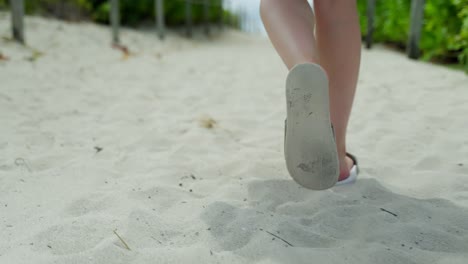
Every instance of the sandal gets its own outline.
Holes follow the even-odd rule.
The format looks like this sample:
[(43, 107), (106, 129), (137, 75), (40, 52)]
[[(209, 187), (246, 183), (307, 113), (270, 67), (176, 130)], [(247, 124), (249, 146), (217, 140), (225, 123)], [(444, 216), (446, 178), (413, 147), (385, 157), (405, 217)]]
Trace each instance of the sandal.
[(357, 179), (359, 173), (359, 169), (357, 159), (355, 156), (349, 153), (346, 153), (347, 156), (353, 160), (353, 167), (351, 168), (349, 176), (345, 179), (337, 182), (335, 185), (336, 186), (350, 184), (354, 183)]
[(298, 183), (306, 188), (317, 190), (329, 189), (337, 183), (339, 176), (339, 163), (334, 134), (330, 119), (329, 104), (328, 78), (325, 72), (319, 65), (307, 63), (297, 65), (289, 72), (286, 83), (287, 116), (285, 128), (285, 158), (288, 171), (293, 179)]

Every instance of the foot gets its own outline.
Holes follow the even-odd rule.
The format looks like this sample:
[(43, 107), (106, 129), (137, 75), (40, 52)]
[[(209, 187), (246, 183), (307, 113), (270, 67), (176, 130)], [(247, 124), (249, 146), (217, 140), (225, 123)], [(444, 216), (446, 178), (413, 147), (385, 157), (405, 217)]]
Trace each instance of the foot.
[(340, 160), (340, 174), (338, 182), (346, 179), (350, 176), (350, 172), (353, 166), (355, 165), (353, 160), (349, 157), (346, 154), (345, 157), (341, 159)]

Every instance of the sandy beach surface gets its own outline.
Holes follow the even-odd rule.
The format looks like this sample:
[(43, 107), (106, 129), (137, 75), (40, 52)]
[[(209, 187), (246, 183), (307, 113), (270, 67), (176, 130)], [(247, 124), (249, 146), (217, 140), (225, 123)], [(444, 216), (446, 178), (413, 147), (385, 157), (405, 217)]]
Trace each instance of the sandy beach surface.
[(407, 59), (403, 54), (379, 47), (364, 52), (357, 96), (349, 132), (349, 151), (357, 155), (361, 165), (360, 180), (355, 184), (318, 192), (301, 188), (289, 177), (284, 164), (283, 147), (285, 109), (284, 86), (287, 71), (266, 39), (228, 30), (209, 39), (188, 40), (172, 32), (163, 43), (151, 32), (123, 29), (122, 42), (131, 50), (129, 55), (111, 47), (109, 28), (88, 23), (69, 23), (32, 17), (26, 19), (28, 46), (24, 47), (10, 41), (10, 17), (0, 12), (0, 52), (7, 58), (0, 61), (0, 264), (46, 263), (406, 263), (462, 264), (468, 261), (468, 77), (463, 72)]

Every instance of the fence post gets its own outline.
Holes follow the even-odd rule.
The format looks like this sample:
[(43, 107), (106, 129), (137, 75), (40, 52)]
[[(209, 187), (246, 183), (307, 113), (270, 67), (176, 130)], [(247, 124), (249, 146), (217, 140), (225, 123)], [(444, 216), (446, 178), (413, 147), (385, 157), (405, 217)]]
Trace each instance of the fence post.
[(110, 0), (111, 2), (110, 18), (112, 30), (112, 36), (113, 42), (114, 44), (118, 44), (120, 42), (119, 35), (120, 11), (119, 4), (119, 0)]
[(236, 17), (238, 14), (239, 13), (234, 13), (233, 8), (234, 7), (232, 3), (233, 2), (229, 2), (229, 6), (228, 10), (230, 10), (229, 14), (228, 23), (230, 27), (235, 27), (236, 23)]
[(203, 3), (203, 9), (204, 23), (205, 23), (204, 27), (205, 34), (208, 35), (210, 34), (210, 22), (209, 18), (210, 4), (210, 0), (204, 0)]
[(219, 20), (219, 26), (222, 30), (223, 29), (224, 23), (224, 13), (223, 4), (223, 0), (219, 0), (219, 10), (220, 14), (218, 15), (220, 15)]
[(12, 15), (12, 34), (14, 39), (19, 42), (23, 44), (25, 43), (24, 32), (24, 21), (23, 23), (24, 15), (24, 1), (22, 0), (10, 0)]
[(246, 23), (246, 8), (245, 6), (241, 6), (239, 10), (239, 19), (237, 28), (243, 30), (245, 29)]
[(192, 37), (192, 28), (193, 24), (192, 17), (192, 8), (190, 0), (186, 0), (186, 6), (185, 10), (186, 20), (186, 33), (188, 37)]
[(368, 0), (367, 3), (367, 30), (365, 42), (366, 42), (366, 48), (369, 49), (372, 47), (373, 42), (374, 22), (375, 12), (376, 0)]
[(411, 9), (411, 22), (408, 42), (407, 47), (407, 54), (409, 58), (415, 59), (419, 58), (420, 54), (419, 44), (423, 25), (424, 13), (425, 0), (412, 0)]
[(165, 31), (165, 27), (164, 20), (165, 22), (164, 15), (164, 0), (155, 0), (155, 12), (157, 27), (158, 34), (160, 39), (164, 39)]

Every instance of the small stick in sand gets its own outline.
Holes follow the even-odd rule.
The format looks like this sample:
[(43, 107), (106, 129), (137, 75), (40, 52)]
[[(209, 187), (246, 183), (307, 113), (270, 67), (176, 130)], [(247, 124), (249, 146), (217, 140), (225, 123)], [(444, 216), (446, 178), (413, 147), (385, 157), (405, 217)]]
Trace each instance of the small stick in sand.
[(217, 124), (217, 121), (210, 117), (204, 117), (199, 120), (200, 124), (200, 126), (205, 128), (210, 129), (214, 128)]
[(380, 208), (381, 211), (388, 213), (396, 217), (398, 216), (398, 215), (383, 208)]
[(280, 237), (266, 230), (264, 230), (265, 232), (283, 241), (284, 242), (288, 245), (292, 247), (294, 247), (291, 243)]
[(4, 55), (2, 55), (4, 54), (0, 52), (0, 61), (8, 61), (9, 59), (9, 57), (8, 57)]
[(128, 245), (116, 231), (117, 231), (116, 229), (113, 231), (114, 233), (119, 239), (125, 247), (127, 250), (131, 250)]
[(44, 56), (44, 53), (40, 51), (33, 48), (31, 48), (32, 54), (29, 56), (24, 58), (27, 60), (31, 62), (33, 62), (37, 61), (40, 57)]
[(131, 56), (132, 54), (127, 46), (120, 44), (114, 44), (111, 46), (115, 49), (120, 50), (123, 54), (123, 58), (124, 60)]
[(96, 146), (94, 148), (97, 154), (98, 153), (100, 152), (104, 149), (102, 147)]

